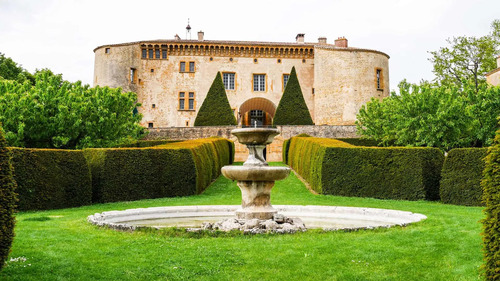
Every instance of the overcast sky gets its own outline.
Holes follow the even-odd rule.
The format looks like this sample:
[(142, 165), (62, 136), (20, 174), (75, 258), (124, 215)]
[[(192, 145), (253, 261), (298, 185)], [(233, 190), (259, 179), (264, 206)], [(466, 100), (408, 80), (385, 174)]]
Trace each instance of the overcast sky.
[(446, 45), (446, 39), (455, 36), (481, 36), (490, 33), (490, 23), (495, 19), (500, 19), (500, 0), (399, 0), (329, 0), (285, 0), (222, 1), (214, 0), (165, 1), (95, 0), (82, 1), (70, 0), (0, 0), (0, 52), (5, 54), (31, 72), (38, 68), (48, 68), (63, 75), (66, 80), (92, 83), (94, 60), (93, 48), (101, 45), (144, 40), (173, 39), (176, 33), (184, 39), (186, 35), (185, 28), (189, 17), (194, 40), (198, 31), (204, 31), (206, 40), (226, 40), (294, 42), (297, 33), (305, 33), (305, 42), (317, 42), (317, 38), (323, 36), (328, 38), (328, 43), (333, 43), (337, 37), (344, 36), (349, 40), (349, 46), (379, 50), (390, 55), (390, 89), (395, 89), (400, 81), (405, 78), (411, 82), (418, 82), (422, 79), (433, 80), (432, 66), (428, 60), (429, 52)]

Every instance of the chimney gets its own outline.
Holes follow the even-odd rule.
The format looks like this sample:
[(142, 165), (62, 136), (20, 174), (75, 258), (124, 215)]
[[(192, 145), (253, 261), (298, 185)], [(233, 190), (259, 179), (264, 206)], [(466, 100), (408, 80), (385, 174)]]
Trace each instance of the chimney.
[(325, 37), (319, 37), (318, 39), (318, 43), (321, 44), (327, 44), (327, 38)]
[(297, 33), (296, 39), (296, 43), (304, 43), (304, 38), (305, 34), (303, 34), (299, 33), (298, 35)]
[(335, 45), (336, 47), (347, 48), (348, 46), (348, 40), (344, 37), (339, 37), (339, 38), (335, 40)]
[(199, 31), (198, 34), (198, 41), (203, 41), (204, 39), (204, 32), (203, 31)]

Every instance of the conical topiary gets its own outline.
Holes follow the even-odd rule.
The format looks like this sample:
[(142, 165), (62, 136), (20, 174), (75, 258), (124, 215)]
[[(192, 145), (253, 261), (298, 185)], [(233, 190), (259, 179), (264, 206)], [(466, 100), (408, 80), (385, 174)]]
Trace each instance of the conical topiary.
[(489, 150), (488, 155), (485, 159), (485, 168), (483, 174), (483, 179), (481, 183), (483, 191), (483, 202), (486, 206), (484, 210), (485, 217), (482, 221), (483, 226), (483, 230), (482, 234), (483, 238), (483, 247), (484, 259), (483, 270), (486, 280), (500, 280), (500, 200), (500, 129), (496, 134), (494, 145)]
[(293, 67), (288, 81), (286, 85), (285, 90), (277, 108), (273, 121), (273, 125), (314, 125), (314, 124), (307, 106), (304, 99), (298, 79), (296, 74), (295, 67)]
[(15, 225), (14, 211), (16, 203), (15, 187), (16, 187), (12, 172), (12, 168), (10, 158), (10, 154), (7, 148), (7, 144), (3, 135), (2, 129), (0, 127), (0, 269), (2, 268), (9, 254), (11, 245), (14, 237), (14, 223)]
[(221, 76), (220, 72), (218, 72), (196, 117), (194, 124), (194, 126), (210, 126), (233, 125), (238, 124), (231, 108), (228, 100), (226, 94), (223, 82)]

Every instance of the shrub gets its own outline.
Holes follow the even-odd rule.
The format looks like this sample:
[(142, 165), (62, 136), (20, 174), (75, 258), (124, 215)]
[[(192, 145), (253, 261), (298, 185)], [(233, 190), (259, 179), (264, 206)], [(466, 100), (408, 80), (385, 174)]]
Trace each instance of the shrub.
[(82, 151), (78, 150), (38, 149), (10, 148), (13, 156), (14, 176), (18, 184), (19, 204), (19, 210), (43, 210), (74, 207), (91, 204), (91, 198), (92, 194), (91, 185), (91, 175)]
[(295, 67), (293, 67), (288, 81), (281, 99), (276, 110), (275, 115), (273, 119), (273, 125), (314, 125), (313, 121), (306, 103), (304, 99), (298, 79), (296, 74)]
[(11, 245), (14, 237), (14, 231), (15, 221), (14, 214), (16, 203), (16, 196), (15, 192), (16, 184), (13, 177), (10, 155), (5, 139), (3, 136), (3, 132), (0, 127), (0, 269), (2, 268), (9, 254)]
[(199, 110), (194, 123), (194, 126), (210, 126), (233, 125), (237, 125), (237, 122), (229, 103), (221, 76), (220, 72), (218, 72), (212, 84), (202, 105)]
[(486, 217), (482, 220), (483, 228), (482, 237), (483, 235), (483, 248), (485, 264), (483, 264), (483, 271), (487, 280), (500, 280), (500, 131), (497, 131), (493, 146), (489, 149), (488, 154), (485, 159), (485, 167), (481, 184), (483, 189), (483, 202), (486, 206), (484, 210)]
[(179, 142), (176, 140), (141, 140), (127, 144), (120, 145), (119, 147), (125, 148), (126, 147), (136, 147), (140, 148), (158, 146), (156, 145), (161, 145), (173, 142)]
[[(282, 156), (282, 161), (284, 164), (288, 164), (288, 155), (291, 141), (290, 143), (290, 140), (292, 139), (287, 139), (283, 141)], [(301, 134), (294, 136), (296, 137), (310, 137), (310, 135), (303, 133)]]
[(94, 202), (111, 202), (163, 197), (184, 196), (200, 193), (220, 174), (220, 168), (232, 161), (234, 150), (230, 141), (220, 138), (209, 138), (205, 139), (193, 140), (171, 143), (148, 148), (88, 149), (84, 151), (92, 173), (93, 197)]
[[(382, 148), (356, 147), (347, 143), (332, 139), (312, 138), (292, 138), (289, 153), (289, 164), (294, 170), (307, 180), (313, 189), (319, 193), (344, 196), (370, 197), (384, 199), (420, 200), (424, 199), (433, 200), (439, 199), (439, 178), (444, 156), (437, 148)], [(302, 157), (308, 154), (312, 157)]]
[(440, 198), (443, 203), (471, 206), (478, 206), (482, 205), (481, 198), (483, 193), (481, 186), (482, 173), (485, 165), (483, 160), (487, 153), (487, 148), (461, 148), (450, 150), (444, 162), (441, 175), (440, 190)]
[(378, 143), (378, 141), (372, 139), (356, 138), (337, 138), (337, 140), (348, 143), (355, 146), (377, 147), (379, 146)]

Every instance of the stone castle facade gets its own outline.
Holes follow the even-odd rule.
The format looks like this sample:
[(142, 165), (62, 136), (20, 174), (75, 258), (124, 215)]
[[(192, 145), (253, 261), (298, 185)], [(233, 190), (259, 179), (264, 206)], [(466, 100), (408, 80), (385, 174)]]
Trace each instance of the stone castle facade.
[(485, 74), (487, 80), (487, 84), (488, 83), (494, 86), (499, 86), (500, 84), (500, 56), (498, 57), (497, 58), (497, 68)]
[(304, 41), (304, 34), (298, 34), (294, 43), (205, 40), (203, 32), (198, 32), (198, 40), (181, 40), (178, 36), (172, 40), (153, 40), (100, 46), (94, 49), (95, 57), (94, 86), (122, 87), (126, 91), (132, 91), (138, 93), (139, 111), (143, 114), (142, 125), (151, 128), (174, 127), (191, 127), (217, 72), (222, 74), (228, 99), (239, 125), (270, 125), (276, 109), (282, 95), (291, 70), (295, 66), (305, 100), (316, 125), (352, 125), (360, 108), (373, 97), (382, 98), (389, 95), (389, 56), (383, 52), (367, 49), (349, 47), (347, 39), (339, 38), (332, 44), (328, 44), (326, 38), (319, 38), (317, 43), (308, 43)]

